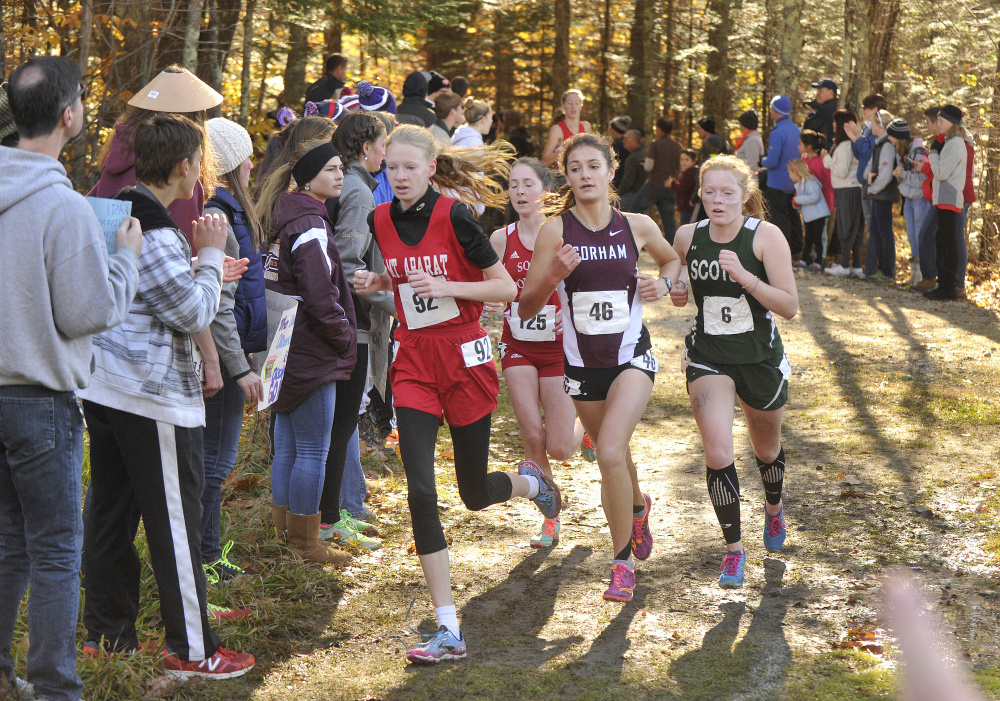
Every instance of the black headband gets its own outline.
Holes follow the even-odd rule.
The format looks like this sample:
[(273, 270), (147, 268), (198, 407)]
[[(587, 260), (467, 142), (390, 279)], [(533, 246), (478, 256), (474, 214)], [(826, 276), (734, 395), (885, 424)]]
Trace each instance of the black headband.
[(331, 159), (340, 155), (332, 143), (323, 143), (302, 156), (292, 168), (292, 175), (297, 186), (301, 188), (317, 176)]

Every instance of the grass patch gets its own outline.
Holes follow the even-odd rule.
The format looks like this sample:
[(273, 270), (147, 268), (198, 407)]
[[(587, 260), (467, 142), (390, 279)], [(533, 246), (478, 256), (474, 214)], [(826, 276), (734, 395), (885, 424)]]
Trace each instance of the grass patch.
[(867, 653), (850, 650), (839, 650), (814, 656), (796, 656), (795, 664), (790, 667), (786, 684), (780, 697), (784, 701), (800, 701), (805, 698), (814, 701), (846, 701), (879, 698), (893, 698), (896, 693), (896, 675), (893, 671), (885, 667), (880, 659)]
[(971, 426), (992, 426), (1000, 424), (1000, 409), (991, 404), (987, 404), (977, 397), (938, 396), (929, 401), (929, 408), (939, 420), (955, 428), (967, 428)]

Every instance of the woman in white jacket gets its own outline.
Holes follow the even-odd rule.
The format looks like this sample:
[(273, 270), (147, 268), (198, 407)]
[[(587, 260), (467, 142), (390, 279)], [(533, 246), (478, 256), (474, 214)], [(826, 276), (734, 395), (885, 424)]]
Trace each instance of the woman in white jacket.
[(464, 104), (464, 115), (466, 123), (456, 129), (451, 139), (451, 145), (459, 147), (474, 147), (484, 145), (483, 137), (489, 132), (492, 125), (492, 111), (487, 103), (468, 98)]
[(824, 153), (823, 165), (830, 170), (836, 208), (837, 231), (841, 244), (841, 262), (824, 269), (828, 273), (842, 278), (852, 274), (863, 279), (864, 226), (861, 185), (856, 176), (859, 163), (851, 148), (852, 143), (845, 131), (845, 124), (849, 122), (857, 123), (857, 114), (850, 110), (838, 110), (834, 115), (835, 136), (833, 153)]
[(937, 249), (939, 263), (938, 286), (924, 294), (931, 299), (956, 299), (958, 252), (956, 239), (960, 216), (964, 203), (964, 191), (968, 155), (965, 145), (962, 110), (953, 105), (945, 105), (940, 109), (937, 123), (939, 134), (932, 142), (929, 151), (930, 163), (933, 175), (933, 202), (938, 223)]

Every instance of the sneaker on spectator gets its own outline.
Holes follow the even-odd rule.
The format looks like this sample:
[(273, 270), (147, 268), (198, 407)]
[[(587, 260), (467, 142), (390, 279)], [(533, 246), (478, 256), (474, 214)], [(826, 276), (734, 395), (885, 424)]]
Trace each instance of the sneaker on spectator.
[(221, 623), (224, 621), (232, 621), (239, 620), (247, 616), (251, 613), (251, 609), (241, 608), (228, 608), (207, 603), (208, 615), (212, 619), (217, 623)]
[(810, 264), (807, 269), (811, 271), (820, 272), (824, 269), (821, 264), (817, 262), (813, 262), (815, 263)]
[(194, 677), (200, 677), (208, 679), (227, 679), (242, 676), (254, 668), (255, 658), (250, 653), (239, 653), (219, 647), (214, 655), (204, 660), (198, 661), (192, 661), (182, 660), (172, 653), (166, 653), (163, 658), (162, 663), (166, 676), (178, 680), (184, 680)]
[(222, 555), (218, 560), (213, 563), (203, 565), (208, 583), (214, 586), (227, 586), (240, 578), (245, 577), (248, 573), (239, 567), (231, 563), (228, 559), (228, 554), (234, 545), (233, 541), (229, 541), (222, 549)]
[(13, 688), (9, 689), (12, 697), (15, 701), (34, 701), (34, 686), (22, 678), (14, 676)]
[(851, 268), (850, 271), (853, 276), (864, 281), (865, 277), (866, 277), (862, 267), (858, 267), (856, 268)]
[(795, 261), (793, 264), (793, 268), (799, 268), (803, 269), (807, 268), (808, 264), (804, 261), (800, 259), (800, 260)]
[(845, 277), (851, 275), (851, 269), (843, 267), (839, 263), (830, 266), (825, 269), (825, 273), (840, 277)]

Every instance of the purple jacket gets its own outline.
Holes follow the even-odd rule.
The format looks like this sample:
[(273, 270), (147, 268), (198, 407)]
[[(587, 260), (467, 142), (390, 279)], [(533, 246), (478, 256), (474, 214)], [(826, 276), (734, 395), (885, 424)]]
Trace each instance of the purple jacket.
[(349, 379), (356, 362), (357, 329), (353, 301), (324, 204), (305, 193), (287, 192), (279, 198), (275, 223), (279, 233), (264, 257), (264, 275), (266, 289), (295, 298), (299, 301), (284, 377), (278, 398), (272, 409), (280, 413), (292, 412), (316, 389), (329, 382)]

